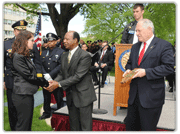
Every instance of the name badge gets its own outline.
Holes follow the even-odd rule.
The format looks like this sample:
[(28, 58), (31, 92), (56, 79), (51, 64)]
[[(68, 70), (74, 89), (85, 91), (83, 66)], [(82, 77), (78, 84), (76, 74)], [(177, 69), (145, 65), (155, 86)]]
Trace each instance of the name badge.
[(134, 34), (136, 32), (132, 30), (131, 31), (130, 29), (128, 33), (130, 34)]

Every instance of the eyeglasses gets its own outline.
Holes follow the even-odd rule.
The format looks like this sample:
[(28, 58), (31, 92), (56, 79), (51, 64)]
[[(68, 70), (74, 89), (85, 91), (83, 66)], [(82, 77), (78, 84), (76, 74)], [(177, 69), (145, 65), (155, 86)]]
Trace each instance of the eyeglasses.
[(28, 40), (34, 42), (34, 39), (30, 40)]

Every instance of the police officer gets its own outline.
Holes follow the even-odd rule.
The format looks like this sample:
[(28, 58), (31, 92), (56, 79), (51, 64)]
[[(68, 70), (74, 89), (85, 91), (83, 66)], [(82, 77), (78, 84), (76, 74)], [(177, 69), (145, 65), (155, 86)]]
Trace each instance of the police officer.
[(143, 4), (140, 4), (138, 3), (134, 5), (133, 9), (133, 13), (135, 20), (128, 24), (127, 25), (124, 30), (124, 34), (123, 32), (121, 43), (126, 44), (134, 44), (138, 42), (138, 38), (135, 32), (135, 29), (138, 21), (142, 19), (143, 19), (144, 9), (144, 8)]
[[(9, 121), (11, 130), (13, 131), (15, 130), (15, 126), (17, 121), (17, 115), (16, 110), (12, 102), (12, 95), (13, 83), (14, 81), (12, 71), (11, 73), (12, 59), (11, 60), (10, 56), (12, 49), (12, 45), (14, 42), (16, 37), (22, 30), (26, 30), (26, 28), (28, 24), (25, 20), (20, 20), (16, 22), (12, 25), (13, 30), (14, 28), (14, 33), (15, 37), (8, 39), (5, 41), (4, 42), (4, 89), (8, 91), (5, 92), (7, 93), (8, 109)], [(36, 67), (38, 73), (37, 74), (38, 77), (42, 77), (42, 73), (40, 58), (39, 53), (35, 44), (34, 44), (32, 53), (33, 57), (33, 60)]]
[[(44, 49), (42, 52), (41, 58), (42, 64), (42, 68), (44, 77), (46, 80), (50, 80), (54, 79), (57, 75), (60, 69), (61, 63), (60, 61), (62, 53), (64, 52), (64, 50), (56, 46), (58, 38), (55, 34), (51, 33), (46, 34), (48, 47), (50, 49)], [(44, 112), (42, 116), (38, 118), (40, 119), (40, 120), (48, 118), (51, 116), (51, 109), (50, 105), (51, 99), (51, 93), (44, 89), (43, 88), (44, 102)], [(61, 88), (57, 88), (52, 92), (54, 95), (57, 103), (57, 107), (58, 109), (62, 106), (63, 102), (63, 89)]]

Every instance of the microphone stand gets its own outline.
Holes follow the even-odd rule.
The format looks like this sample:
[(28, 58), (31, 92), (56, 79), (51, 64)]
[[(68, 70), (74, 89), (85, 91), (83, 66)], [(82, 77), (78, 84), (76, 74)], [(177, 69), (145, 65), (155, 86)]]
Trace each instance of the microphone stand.
[[(100, 109), (100, 93), (101, 89), (100, 84), (100, 73), (101, 69), (100, 71), (101, 65), (101, 61), (99, 58), (99, 64), (98, 62), (99, 66), (99, 69), (97, 73), (99, 74), (99, 83), (98, 87), (99, 85), (98, 98), (98, 109), (93, 109), (93, 113), (96, 114), (107, 114), (108, 112), (108, 111), (104, 109)], [(128, 28), (123, 31), (114, 38), (108, 43), (106, 44), (108, 45), (106, 45), (98, 50), (98, 51), (94, 53), (91, 57), (93, 57), (105, 47), (107, 46), (114, 40), (119, 36), (124, 33), (124, 31), (128, 31), (130, 28), (131, 27)]]

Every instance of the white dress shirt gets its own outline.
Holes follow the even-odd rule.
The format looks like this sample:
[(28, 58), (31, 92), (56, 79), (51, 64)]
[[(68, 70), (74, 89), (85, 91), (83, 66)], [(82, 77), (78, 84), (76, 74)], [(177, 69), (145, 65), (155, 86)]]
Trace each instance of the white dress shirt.
[[(145, 54), (146, 51), (152, 41), (154, 37), (154, 34), (150, 39), (146, 41), (146, 46), (144, 54)], [(139, 53), (139, 55), (144, 46), (144, 42), (142, 42), (140, 48)]]
[(78, 48), (80, 46), (75, 47), (73, 50), (68, 50), (71, 52), (70, 61), (72, 57), (75, 52)]

